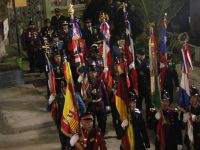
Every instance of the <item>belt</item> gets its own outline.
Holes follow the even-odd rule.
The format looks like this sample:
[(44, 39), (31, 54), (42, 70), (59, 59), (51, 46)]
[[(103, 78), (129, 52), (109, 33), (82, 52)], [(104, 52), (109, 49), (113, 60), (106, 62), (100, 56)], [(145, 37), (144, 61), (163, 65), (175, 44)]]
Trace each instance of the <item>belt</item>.
[(100, 102), (101, 100), (101, 98), (94, 100), (92, 100), (92, 103)]
[(65, 78), (62, 77), (58, 78), (60, 77), (54, 79), (61, 80)]

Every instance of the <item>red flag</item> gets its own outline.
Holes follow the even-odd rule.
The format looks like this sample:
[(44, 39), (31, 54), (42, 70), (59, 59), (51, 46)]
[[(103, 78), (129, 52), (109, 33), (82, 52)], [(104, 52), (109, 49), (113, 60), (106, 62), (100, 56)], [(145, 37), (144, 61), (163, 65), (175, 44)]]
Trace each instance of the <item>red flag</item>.
[(63, 115), (61, 119), (61, 131), (65, 134), (69, 133), (72, 134), (76, 133), (79, 127), (79, 122), (78, 113), (77, 104), (75, 98), (75, 94), (74, 89), (72, 76), (70, 66), (68, 62), (64, 62), (64, 68), (65, 78), (67, 82), (67, 86), (66, 90), (65, 101), (63, 111)]

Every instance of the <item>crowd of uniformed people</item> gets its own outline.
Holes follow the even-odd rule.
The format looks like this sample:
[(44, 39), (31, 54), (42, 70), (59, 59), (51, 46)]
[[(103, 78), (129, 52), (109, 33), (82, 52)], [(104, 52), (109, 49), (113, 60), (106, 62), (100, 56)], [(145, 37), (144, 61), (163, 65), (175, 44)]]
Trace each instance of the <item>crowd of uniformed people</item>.
[[(62, 150), (71, 149), (102, 150), (107, 149), (104, 137), (107, 127), (107, 117), (108, 113), (112, 114), (112, 122), (118, 139), (123, 139), (124, 134), (127, 126), (132, 126), (134, 131), (134, 136), (135, 150), (141, 150), (150, 149), (150, 141), (146, 130), (155, 130), (155, 150), (181, 150), (185, 144), (188, 150), (194, 149), (200, 150), (200, 105), (198, 88), (191, 87), (191, 96), (189, 112), (185, 112), (181, 109), (170, 104), (176, 103), (173, 86), (178, 90), (179, 84), (178, 76), (175, 67), (172, 54), (168, 54), (168, 62), (166, 76), (164, 84), (164, 89), (161, 94), (162, 100), (162, 104), (159, 110), (154, 107), (151, 102), (150, 89), (150, 76), (149, 63), (147, 55), (147, 49), (141, 45), (135, 48), (135, 63), (138, 79), (138, 94), (132, 89), (127, 89), (128, 100), (128, 107), (130, 115), (131, 124), (127, 119), (121, 121), (115, 103), (115, 95), (117, 90), (119, 78), (124, 77), (125, 72), (118, 68), (127, 61), (123, 52), (124, 37), (123, 25), (119, 18), (112, 20), (111, 16), (109, 22), (111, 25), (111, 37), (110, 48), (112, 56), (112, 65), (109, 69), (112, 76), (112, 87), (108, 86), (108, 82), (100, 78), (101, 74), (104, 70), (104, 66), (102, 52), (102, 43), (103, 37), (96, 22), (89, 18), (85, 17), (82, 21), (84, 26), (80, 28), (83, 37), (79, 39), (79, 43), (78, 50), (82, 53), (85, 65), (82, 67), (77, 67), (74, 61), (74, 54), (71, 50), (72, 40), (72, 28), (69, 18), (62, 15), (60, 9), (56, 8), (55, 15), (50, 19), (44, 19), (44, 26), (39, 30), (33, 21), (29, 21), (28, 28), (23, 33), (21, 37), (23, 49), (27, 51), (30, 68), (30, 72), (38, 71), (45, 73), (46, 79), (48, 97), (51, 93), (48, 81), (49, 77), (48, 72), (53, 71), (55, 75), (56, 95), (52, 103), (47, 102), (57, 126), (62, 147)], [(63, 61), (70, 62), (74, 82), (75, 96), (77, 103), (80, 120), (81, 128), (80, 132), (74, 135), (65, 135), (61, 130), (61, 118), (63, 114), (66, 87), (67, 83), (64, 77)], [(88, 85), (86, 91), (86, 95), (83, 96), (81, 79), (79, 75), (83, 73), (88, 76)], [(190, 121), (193, 127), (193, 131), (189, 133), (190, 127), (186, 122)], [(120, 149), (126, 149), (122, 141)], [(142, 107), (144, 98), (146, 108)], [(77, 24), (81, 27), (81, 22)], [(115, 16), (117, 14), (109, 14)], [(191, 136), (193, 139), (191, 143)]]

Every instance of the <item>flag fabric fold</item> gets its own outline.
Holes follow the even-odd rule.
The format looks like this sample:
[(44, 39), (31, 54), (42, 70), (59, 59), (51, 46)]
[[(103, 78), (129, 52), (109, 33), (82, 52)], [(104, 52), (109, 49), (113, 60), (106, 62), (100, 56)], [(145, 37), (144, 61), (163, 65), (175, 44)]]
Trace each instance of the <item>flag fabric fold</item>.
[(161, 104), (161, 98), (160, 89), (160, 85), (158, 76), (157, 67), (157, 58), (156, 43), (154, 35), (154, 30), (152, 24), (150, 27), (149, 45), (149, 52), (150, 68), (150, 81), (151, 95), (151, 99), (152, 103), (156, 108), (160, 108)]
[(107, 86), (110, 88), (112, 88), (112, 77), (110, 72), (109, 69), (111, 66), (112, 62), (112, 58), (110, 50), (110, 45), (109, 41), (110, 37), (110, 29), (109, 25), (106, 20), (104, 14), (101, 19), (101, 21), (100, 30), (103, 36), (103, 55), (102, 53), (103, 61), (104, 69), (101, 75), (100, 74), (100, 78), (103, 80), (106, 80), (107, 82)]
[(161, 36), (161, 41), (160, 56), (160, 86), (161, 90), (165, 90), (163, 88), (164, 84), (165, 76), (166, 78), (167, 63), (168, 63), (167, 58), (167, 44), (166, 46), (167, 38), (167, 14), (165, 14), (163, 21), (163, 28)]
[(182, 49), (181, 48), (182, 56), (182, 61), (181, 66), (182, 74), (180, 86), (178, 101), (179, 99), (179, 105), (186, 110), (188, 110), (188, 108), (190, 101), (190, 91), (189, 74), (190, 70), (194, 69), (193, 68), (191, 56), (188, 46), (188, 44), (186, 43), (184, 43)]
[(116, 108), (119, 114), (120, 118), (121, 121), (125, 121), (123, 120), (128, 119), (129, 124), (126, 130), (124, 137), (122, 139), (122, 145), (124, 149), (134, 150), (134, 133), (133, 128), (131, 124), (130, 117), (130, 115), (128, 111), (128, 96), (127, 84), (125, 80), (126, 80), (125, 74), (124, 74), (122, 75), (121, 75), (118, 82), (118, 86), (117, 91), (115, 97)]
[(61, 119), (61, 131), (65, 134), (69, 133), (73, 134), (77, 132), (79, 128), (79, 117), (76, 100), (75, 99), (75, 94), (74, 89), (73, 80), (72, 76), (69, 62), (64, 61), (64, 72), (65, 78), (67, 82), (66, 92), (64, 106), (63, 111), (63, 115)]
[(129, 69), (129, 75), (132, 80), (130, 81), (132, 81), (132, 85), (137, 95), (138, 93), (138, 83), (137, 72), (135, 66), (135, 62), (134, 45), (133, 40), (131, 36), (131, 29), (129, 20), (127, 18), (128, 14), (124, 6), (123, 10), (125, 19), (126, 32), (125, 33), (125, 43), (124, 48), (125, 56), (127, 60), (127, 65)]
[(68, 49), (73, 52), (74, 60), (74, 64), (75, 62), (76, 66), (83, 66), (85, 65), (83, 51), (82, 53), (81, 46), (81, 42), (82, 34), (78, 23), (78, 19), (70, 19), (70, 23), (72, 26), (72, 38), (71, 47)]

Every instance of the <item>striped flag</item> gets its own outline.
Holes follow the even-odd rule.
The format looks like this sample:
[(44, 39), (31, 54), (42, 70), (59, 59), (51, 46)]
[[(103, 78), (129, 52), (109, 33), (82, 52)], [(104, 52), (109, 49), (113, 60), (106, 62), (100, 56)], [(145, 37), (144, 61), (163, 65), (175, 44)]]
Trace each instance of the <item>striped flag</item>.
[(61, 119), (61, 131), (65, 134), (70, 133), (72, 134), (77, 133), (79, 126), (79, 121), (77, 105), (75, 98), (75, 94), (74, 89), (73, 80), (72, 76), (69, 62), (64, 61), (64, 70), (65, 78), (67, 82), (66, 92), (64, 106), (63, 111), (63, 115)]
[(160, 73), (160, 84), (161, 90), (163, 90), (164, 82), (166, 74), (167, 64), (167, 44), (166, 46), (167, 38), (167, 14), (165, 14), (163, 21), (163, 28), (161, 37), (161, 41), (160, 56), (160, 70), (161, 68)]
[(71, 48), (70, 46), (69, 50), (73, 51), (74, 61), (74, 62), (76, 65), (77, 66), (85, 66), (84, 58), (83, 53), (81, 49), (81, 42), (82, 34), (78, 23), (78, 19), (74, 18), (76, 19), (70, 19), (70, 23), (72, 26), (72, 39)]
[(128, 91), (127, 87), (126, 82), (123, 75), (121, 75), (119, 80), (118, 85), (117, 91), (115, 97), (116, 108), (119, 114), (121, 122), (122, 120), (128, 119), (129, 124), (124, 136), (123, 135), (122, 144), (123, 148), (129, 150), (134, 150), (134, 132), (132, 127), (128, 110), (128, 95), (127, 91)]
[(127, 66), (129, 67), (130, 73), (129, 75), (132, 80), (131, 79), (133, 87), (136, 93), (137, 95), (138, 93), (138, 83), (137, 72), (135, 66), (135, 62), (134, 47), (133, 40), (131, 36), (132, 35), (131, 33), (131, 29), (129, 20), (127, 19), (128, 13), (126, 10), (126, 7), (124, 3), (123, 9), (125, 20), (126, 31), (125, 38), (125, 43), (124, 48), (125, 56), (127, 60)]
[(149, 52), (150, 68), (150, 83), (151, 87), (150, 85), (151, 91), (151, 99), (152, 103), (156, 108), (160, 108), (161, 104), (161, 96), (160, 91), (159, 80), (157, 70), (157, 53), (156, 49), (157, 49), (156, 43), (154, 35), (154, 30), (152, 24), (150, 27), (149, 47)]
[(101, 75), (101, 79), (103, 80), (107, 80), (107, 84), (111, 89), (112, 85), (112, 77), (110, 72), (109, 69), (111, 66), (112, 62), (110, 48), (110, 41), (109, 43), (110, 37), (110, 28), (106, 20), (106, 17), (103, 12), (103, 15), (101, 17), (101, 21), (100, 30), (103, 36), (103, 56), (102, 54), (103, 59), (104, 69)]
[(189, 78), (189, 74), (190, 70), (193, 70), (193, 68), (191, 56), (188, 46), (187, 42), (186, 44), (185, 42), (181, 50), (182, 54), (182, 62), (181, 66), (182, 74), (180, 86), (179, 95), (179, 105), (186, 110), (188, 110), (188, 108), (190, 101), (190, 89)]
[(49, 60), (49, 59), (46, 54), (45, 52), (45, 56), (47, 63), (48, 70), (47, 68), (48, 71), (49, 69), (48, 76), (48, 86), (51, 94), (54, 93), (55, 95), (56, 91), (56, 86), (55, 75), (52, 64), (51, 63)]

